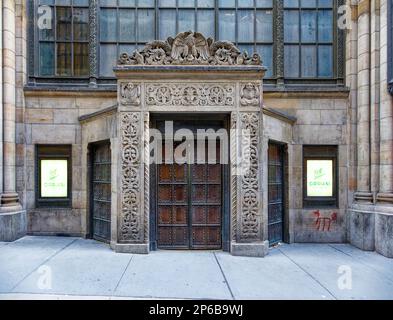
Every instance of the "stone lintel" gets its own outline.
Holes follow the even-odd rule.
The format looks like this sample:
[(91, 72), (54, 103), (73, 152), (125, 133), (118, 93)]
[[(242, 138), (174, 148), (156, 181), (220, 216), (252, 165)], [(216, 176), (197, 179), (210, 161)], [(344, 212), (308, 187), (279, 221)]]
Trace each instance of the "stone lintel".
[(214, 80), (237, 81), (254, 81), (258, 79), (262, 80), (265, 74), (266, 69), (262, 66), (172, 66), (142, 66), (136, 65), (138, 66), (119, 66), (114, 68), (114, 71), (118, 79), (131, 79), (143, 81), (144, 80), (171, 80), (169, 79), (182, 80)]

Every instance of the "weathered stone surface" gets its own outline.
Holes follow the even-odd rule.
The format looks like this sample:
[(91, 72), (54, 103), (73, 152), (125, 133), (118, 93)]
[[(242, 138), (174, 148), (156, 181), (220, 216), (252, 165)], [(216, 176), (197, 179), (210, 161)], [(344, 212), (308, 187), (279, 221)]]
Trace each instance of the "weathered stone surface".
[(37, 209), (29, 210), (27, 214), (27, 218), (28, 224), (27, 230), (28, 234), (41, 235), (60, 235), (77, 236), (81, 236), (81, 211), (76, 209), (53, 209), (39, 208)]
[(26, 211), (19, 211), (21, 212), (0, 213), (0, 241), (11, 242), (16, 240), (26, 235), (27, 228), (27, 224)]
[(377, 252), (389, 258), (393, 258), (393, 214), (391, 214), (376, 212), (375, 215), (375, 248)]
[(246, 243), (232, 242), (231, 245), (231, 254), (234, 256), (257, 257), (264, 257), (268, 254), (269, 248), (269, 244), (268, 240), (263, 242), (255, 243)]
[[(350, 219), (349, 225), (350, 227), (350, 237), (349, 242), (353, 245), (363, 250), (370, 251), (375, 251), (375, 216), (374, 212), (370, 211), (366, 211), (364, 206), (362, 211), (358, 209), (349, 211), (350, 215), (349, 219)], [(373, 210), (372, 206), (370, 209)]]

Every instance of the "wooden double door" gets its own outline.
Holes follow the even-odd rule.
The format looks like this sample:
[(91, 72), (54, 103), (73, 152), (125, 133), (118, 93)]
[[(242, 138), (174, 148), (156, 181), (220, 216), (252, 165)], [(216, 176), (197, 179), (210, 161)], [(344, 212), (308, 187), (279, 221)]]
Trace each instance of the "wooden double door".
[[(206, 139), (204, 146), (205, 161), (201, 161), (201, 143), (198, 148), (195, 141), (193, 161), (189, 160), (184, 164), (172, 163), (157, 164), (156, 171), (156, 235), (157, 247), (163, 249), (221, 249), (223, 240), (222, 232), (223, 228), (223, 174), (224, 166), (220, 162), (221, 150), (220, 141), (216, 140), (215, 149), (216, 159), (211, 159), (211, 147)], [(163, 143), (163, 155), (167, 152)], [(176, 144), (173, 149), (176, 150)]]

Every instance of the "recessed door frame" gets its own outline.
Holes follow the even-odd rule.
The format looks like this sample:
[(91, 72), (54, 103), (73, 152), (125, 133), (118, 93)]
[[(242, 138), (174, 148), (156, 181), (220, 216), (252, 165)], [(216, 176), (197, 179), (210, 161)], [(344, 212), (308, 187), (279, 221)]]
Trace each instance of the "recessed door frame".
[[(271, 145), (279, 147), (280, 151), (280, 155), (282, 166), (282, 241), (289, 244), (289, 219), (288, 212), (289, 214), (288, 192), (289, 192), (288, 185), (288, 145), (285, 143), (273, 140), (269, 140), (268, 145), (268, 149)], [(268, 171), (269, 167), (269, 152), (267, 158), (268, 163), (265, 167)], [(269, 195), (268, 200), (267, 207), (269, 211)], [(269, 230), (267, 230), (267, 234), (269, 234)], [(268, 188), (268, 195), (269, 193), (269, 186)], [(268, 221), (269, 219), (269, 212), (268, 214)], [(268, 229), (269, 227), (269, 221), (268, 224)], [(269, 184), (269, 181), (266, 182)]]
[[(88, 189), (88, 201), (89, 201), (88, 205), (89, 211), (88, 227), (87, 238), (94, 239), (108, 243), (111, 241), (112, 235), (112, 225), (111, 227), (112, 221), (112, 206), (110, 209), (110, 218), (109, 239), (99, 239), (94, 237), (94, 181), (94, 163), (95, 153), (97, 148), (107, 145), (112, 154), (112, 150), (110, 140), (104, 140), (102, 141), (96, 142), (88, 144)], [(110, 170), (112, 175), (112, 164)], [(111, 178), (111, 189), (112, 187), (112, 176)], [(112, 155), (110, 157), (112, 163)], [(113, 205), (111, 202), (111, 206)]]
[[(230, 115), (227, 113), (219, 113), (201, 114), (197, 113), (183, 114), (168, 114), (150, 113), (150, 128), (158, 129), (158, 122), (163, 121), (192, 121), (196, 123), (210, 123), (214, 118), (214, 122), (219, 121), (222, 123), (221, 128), (228, 130), (229, 134), (230, 122)], [(222, 250), (228, 252), (230, 251), (230, 219), (231, 215), (230, 200), (230, 164), (222, 164), (222, 186), (221, 190), (222, 204), (222, 223), (221, 227), (222, 245)], [(157, 202), (157, 187), (158, 181), (156, 164), (151, 164), (149, 168), (150, 174), (150, 218), (149, 225), (150, 233), (149, 237), (150, 241), (150, 250), (157, 250), (157, 211), (158, 207)], [(230, 155), (229, 144), (229, 140), (227, 148)]]

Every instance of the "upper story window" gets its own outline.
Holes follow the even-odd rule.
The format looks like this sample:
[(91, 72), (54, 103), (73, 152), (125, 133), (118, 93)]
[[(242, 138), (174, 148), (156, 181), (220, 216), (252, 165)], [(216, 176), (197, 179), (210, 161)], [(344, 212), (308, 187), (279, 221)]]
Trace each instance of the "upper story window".
[[(101, 0), (99, 11), (99, 31), (100, 45), (99, 49), (100, 61), (100, 77), (113, 77), (113, 67), (121, 53), (125, 52), (129, 53), (155, 39), (166, 39), (184, 31), (194, 30), (212, 38), (232, 41), (241, 49), (250, 53), (257, 52), (263, 56), (265, 64), (268, 68), (267, 76), (273, 76), (273, 0), (242, 0), (219, 0), (216, 4), (216, 0), (134, 0), (130, 1), (124, 0)], [(110, 65), (108, 61), (114, 62)]]
[[(337, 9), (342, 0), (153, 0), (32, 0), (30, 7), (31, 31), (28, 37), (33, 37), (30, 59), (34, 62), (30, 68), (30, 80), (34, 82), (60, 81), (64, 78), (71, 78), (75, 81), (89, 83), (85, 79), (92, 79), (99, 84), (114, 83), (113, 69), (121, 53), (143, 48), (146, 43), (155, 39), (165, 39), (188, 30), (200, 32), (217, 40), (228, 40), (233, 42), (243, 51), (260, 53), (264, 64), (268, 69), (265, 80), (268, 84), (324, 83), (342, 86), (344, 82), (344, 66), (338, 66), (339, 62), (344, 65), (344, 59), (337, 58), (344, 56), (344, 32), (337, 29)], [(42, 15), (41, 6), (47, 6), (53, 14), (50, 28), (40, 29), (38, 21)]]
[(334, 57), (334, 27), (333, 0), (284, 0), (284, 49), (285, 77), (290, 78), (315, 78), (332, 77), (334, 74), (334, 65), (333, 61)]
[(48, 20), (38, 21), (41, 16), (37, 16), (37, 28), (38, 45), (36, 49), (36, 53), (39, 57), (38, 62), (38, 74), (41, 76), (77, 77), (89, 75), (89, 65), (88, 61), (89, 57), (89, 0), (39, 0), (40, 9), (37, 14), (41, 13)]

